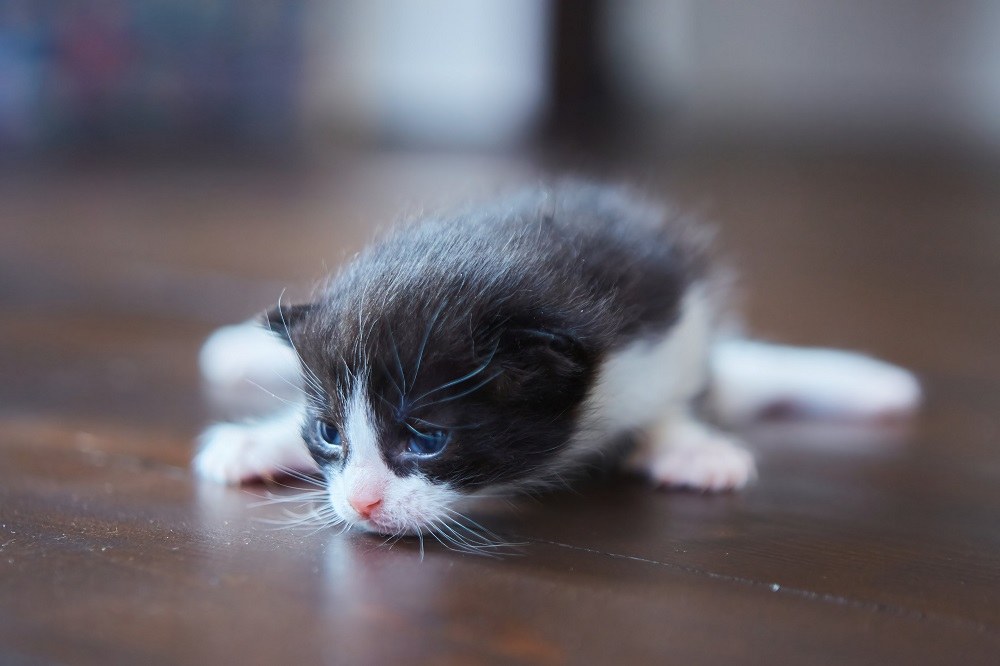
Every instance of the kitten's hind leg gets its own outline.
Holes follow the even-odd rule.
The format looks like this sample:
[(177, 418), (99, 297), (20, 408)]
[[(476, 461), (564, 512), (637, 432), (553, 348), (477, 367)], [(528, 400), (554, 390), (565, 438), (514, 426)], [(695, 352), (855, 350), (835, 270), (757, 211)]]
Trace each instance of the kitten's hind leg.
[(314, 473), (317, 469), (301, 437), (300, 429), (304, 416), (304, 407), (295, 406), (258, 421), (246, 423), (220, 423), (206, 429), (200, 437), (200, 448), (192, 463), (196, 473), (203, 478), (221, 483), (234, 485), (281, 476), (291, 470), (306, 473)]
[(647, 431), (632, 463), (646, 471), (657, 486), (668, 488), (682, 488), (715, 492), (740, 489), (757, 476), (752, 454), (744, 448), (738, 439), (701, 422), (685, 412), (677, 412), (669, 415)]

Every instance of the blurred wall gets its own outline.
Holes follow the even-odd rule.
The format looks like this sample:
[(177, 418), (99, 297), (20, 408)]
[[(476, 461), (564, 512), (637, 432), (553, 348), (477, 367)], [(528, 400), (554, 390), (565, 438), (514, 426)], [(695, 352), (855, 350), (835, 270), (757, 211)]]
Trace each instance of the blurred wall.
[(757, 137), (797, 141), (956, 142), (1000, 146), (1000, 2), (989, 0), (837, 0), (757, 0), (749, 3), (720, 0), (623, 0), (607, 3), (605, 20), (606, 76), (626, 107), (664, 132), (702, 137)]
[(312, 4), (309, 23), (305, 120), (307, 132), (346, 134), (359, 138), (418, 144), (496, 146), (521, 142), (534, 132), (548, 105), (551, 82), (548, 72), (550, 3), (543, 0), (345, 0)]
[(529, 140), (556, 135), (586, 149), (603, 136), (707, 142), (752, 141), (871, 146), (942, 144), (1000, 149), (1000, 0), (753, 0), (325, 0), (0, 0), (0, 161), (48, 151), (182, 153), (203, 157), (224, 151), (325, 150), (345, 140), (371, 145), (517, 148)]

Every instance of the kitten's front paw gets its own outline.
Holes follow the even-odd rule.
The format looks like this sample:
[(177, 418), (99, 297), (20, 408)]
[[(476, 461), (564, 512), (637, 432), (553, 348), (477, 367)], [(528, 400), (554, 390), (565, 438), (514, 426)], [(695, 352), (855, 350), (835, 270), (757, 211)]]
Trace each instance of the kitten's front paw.
[(305, 446), (290, 447), (284, 442), (276, 440), (268, 431), (251, 425), (222, 423), (209, 428), (199, 437), (200, 448), (192, 463), (195, 472), (203, 478), (223, 484), (236, 485), (283, 475), (290, 469), (310, 472), (315, 470), (314, 464), (305, 451)]
[(290, 386), (299, 387), (301, 372), (297, 356), (291, 347), (279, 341), (277, 337), (256, 323), (249, 322), (217, 329), (208, 337), (199, 353), (199, 364), (203, 378), (209, 384), (217, 388), (241, 390), (250, 382), (263, 386), (265, 390), (283, 396), (287, 393)]
[(680, 438), (676, 438), (654, 456), (651, 462), (649, 472), (654, 482), (659, 486), (669, 488), (683, 488), (715, 492), (720, 492), (740, 489), (756, 477), (756, 470), (752, 454), (740, 446), (735, 439), (722, 433), (703, 428), (685, 428)]

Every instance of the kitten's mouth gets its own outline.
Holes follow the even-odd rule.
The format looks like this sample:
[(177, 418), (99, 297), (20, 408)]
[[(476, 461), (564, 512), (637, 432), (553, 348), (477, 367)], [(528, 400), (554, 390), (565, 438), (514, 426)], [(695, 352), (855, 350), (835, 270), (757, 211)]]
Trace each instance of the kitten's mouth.
[(362, 518), (353, 523), (353, 526), (365, 532), (387, 536), (416, 536), (416, 531), (411, 527), (401, 527), (393, 524), (383, 523), (371, 518)]
[(511, 541), (465, 515), (458, 514), (454, 517), (436, 517), (424, 522), (410, 521), (402, 525), (386, 521), (379, 521), (377, 517), (359, 518), (350, 524), (361, 531), (386, 538), (381, 545), (396, 543), (396, 539), (404, 537), (419, 541), (421, 554), (425, 545), (435, 542), (445, 549), (452, 551), (476, 555), (497, 556), (517, 552), (525, 543)]

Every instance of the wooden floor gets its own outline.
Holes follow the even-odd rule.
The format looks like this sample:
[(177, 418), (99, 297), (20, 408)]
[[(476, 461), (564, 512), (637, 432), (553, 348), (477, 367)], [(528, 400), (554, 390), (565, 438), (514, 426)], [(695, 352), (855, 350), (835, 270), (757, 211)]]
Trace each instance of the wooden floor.
[(339, 264), (396, 214), (538, 174), (540, 160), (403, 155), (347, 156), (309, 169), (109, 167), (6, 174), (0, 181), (0, 664), (13, 663), (757, 663), (1000, 664), (1000, 171), (948, 160), (726, 154), (677, 161), (605, 165), (718, 220), (727, 249), (746, 277), (746, 312), (751, 329), (776, 340), (860, 348), (916, 369), (926, 383), (927, 405), (915, 423), (870, 427), (791, 423), (760, 424), (747, 434), (760, 459), (760, 482), (742, 494), (719, 496), (653, 492), (635, 481), (613, 479), (483, 519), (521, 548), (501, 559), (474, 557), (404, 541), (389, 547), (371, 536), (274, 527), (280, 508), (256, 505), (265, 489), (232, 490), (197, 483), (188, 470), (193, 438), (211, 416), (211, 402), (199, 387), (194, 355), (212, 327), (241, 319), (275, 302), (284, 287), (300, 295), (325, 269)]

